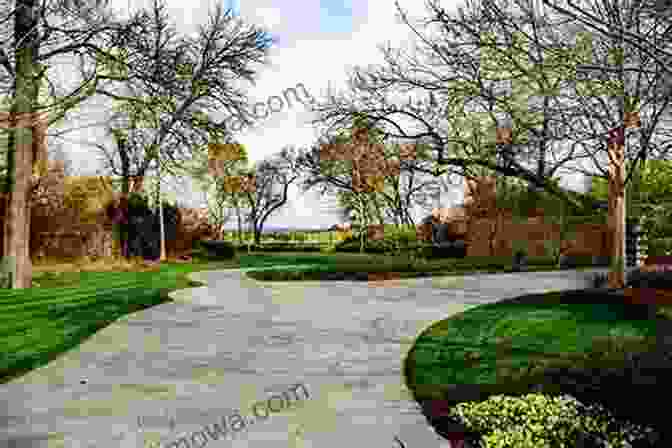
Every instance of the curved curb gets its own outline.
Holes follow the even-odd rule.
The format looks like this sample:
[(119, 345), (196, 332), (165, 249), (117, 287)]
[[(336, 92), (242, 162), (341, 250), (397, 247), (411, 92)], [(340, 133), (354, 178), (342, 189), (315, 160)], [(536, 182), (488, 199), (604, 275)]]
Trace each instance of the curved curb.
[[(565, 270), (534, 271), (515, 273), (493, 273), (478, 271), (466, 274), (451, 274), (423, 277), (412, 277), (395, 280), (406, 283), (410, 286), (426, 283), (427, 279), (438, 278), (458, 279), (466, 277), (487, 276), (505, 276), (510, 278), (518, 275), (531, 274), (550, 274), (560, 276), (569, 272), (583, 273), (587, 275), (598, 273), (609, 273), (609, 268), (594, 267), (596, 268), (587, 267), (589, 268), (581, 268)], [(327, 284), (344, 285), (371, 286), (370, 282), (346, 280), (311, 280), (277, 281), (264, 281), (254, 279), (248, 276), (244, 276), (243, 280), (258, 287), (289, 286), (315, 286)], [(315, 267), (315, 264), (301, 264), (299, 265), (287, 265), (267, 267), (255, 267), (207, 270), (188, 273), (187, 278), (192, 281), (198, 282), (209, 285), (203, 274), (221, 272), (238, 272), (242, 274), (251, 271), (282, 270), (286, 268), (298, 269)], [(191, 287), (184, 290), (177, 290), (170, 293), (169, 297), (173, 298), (171, 294), (181, 291), (189, 291), (200, 287)], [(587, 282), (591, 278), (586, 278)]]
[[(194, 282), (203, 283), (203, 286), (197, 286), (180, 289), (171, 292), (167, 295), (173, 300), (182, 302), (187, 301), (191, 302), (188, 298), (191, 292), (200, 288), (207, 288), (209, 284), (205, 276), (211, 273), (223, 272), (238, 273), (243, 274), (250, 271), (261, 271), (278, 269), (276, 267), (251, 267), (247, 268), (242, 268), (220, 269), (207, 270), (192, 272), (186, 274), (187, 279)], [(259, 287), (268, 286), (269, 282), (259, 281), (245, 275), (242, 280)], [(282, 268), (309, 268), (315, 266), (304, 264), (302, 265), (283, 265)], [(285, 283), (292, 284), (297, 284), (298, 282), (272, 282), (278, 284)], [(242, 279), (236, 279), (238, 282)], [(300, 282), (302, 284), (308, 282)]]

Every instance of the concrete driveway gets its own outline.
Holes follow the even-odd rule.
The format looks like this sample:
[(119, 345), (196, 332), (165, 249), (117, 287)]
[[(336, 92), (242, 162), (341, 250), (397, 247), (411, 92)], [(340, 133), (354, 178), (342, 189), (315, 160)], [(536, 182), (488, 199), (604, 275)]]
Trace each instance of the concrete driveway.
[(208, 286), (173, 292), (174, 301), (124, 317), (52, 362), (0, 387), (0, 446), (14, 448), (53, 448), (256, 447), (325, 448), (349, 446), (427, 448), (449, 446), (429, 428), (403, 384), (400, 366), (416, 335), (431, 323), (474, 306), (528, 293), (588, 287), (588, 273), (607, 272), (606, 268), (586, 271), (481, 275), (403, 280), (376, 285), (349, 282), (263, 283), (246, 278), (240, 271), (214, 271), (191, 274)]

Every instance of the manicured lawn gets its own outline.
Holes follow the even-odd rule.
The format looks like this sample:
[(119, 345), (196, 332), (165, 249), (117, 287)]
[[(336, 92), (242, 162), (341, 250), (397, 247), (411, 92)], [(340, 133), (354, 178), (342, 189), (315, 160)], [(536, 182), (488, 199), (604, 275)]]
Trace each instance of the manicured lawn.
[[(209, 270), (292, 265), (316, 261), (316, 256), (307, 257), (302, 253), (247, 254), (243, 253), (230, 260), (217, 261), (196, 256), (191, 263), (166, 262), (157, 266), (144, 268), (137, 264), (121, 263), (111, 265), (109, 261), (69, 263), (62, 262), (34, 265), (33, 288), (21, 290), (0, 290), (0, 383), (8, 381), (33, 369), (46, 364), (63, 353), (77, 346), (94, 333), (125, 315), (173, 300), (167, 296), (171, 291), (202, 285), (187, 279), (186, 273)], [(329, 265), (336, 262), (340, 265), (362, 257), (357, 254), (318, 259), (320, 263)]]
[(76, 271), (76, 266), (66, 264), (34, 266), (34, 288), (20, 290), (0, 290), (0, 384), (37, 367), (44, 365), (66, 351), (78, 345), (94, 333), (122, 316), (170, 301), (168, 295), (171, 291), (201, 285), (187, 279), (185, 274), (197, 271), (239, 267), (239, 260), (213, 261), (198, 260), (193, 263), (165, 263), (153, 270), (123, 272), (103, 270), (101, 266), (89, 266), (102, 271)]
[[(494, 395), (521, 396), (532, 391), (532, 385), (542, 384), (544, 393), (555, 394), (568, 393), (582, 401), (606, 403), (636, 421), (643, 417), (648, 422), (655, 422), (656, 414), (648, 404), (671, 392), (668, 386), (671, 361), (660, 353), (672, 353), (672, 342), (660, 336), (670, 328), (672, 322), (662, 312), (652, 316), (642, 305), (628, 305), (598, 289), (532, 295), (476, 307), (433, 324), (418, 336), (404, 363), (404, 374), (407, 385), (419, 403), (440, 399), (452, 407), (459, 403), (481, 402)], [(653, 365), (662, 370), (647, 372), (657, 378), (652, 389), (634, 381), (637, 363), (627, 361), (627, 357), (636, 354), (648, 357), (648, 370)], [(563, 370), (553, 370), (556, 376), (549, 375), (553, 369), (564, 369), (583, 373), (598, 389), (581, 388), (586, 384), (574, 385), (570, 382), (560, 385)], [(609, 371), (608, 380), (599, 374)]]
[[(409, 270), (407, 259), (379, 255), (345, 254), (267, 253), (253, 253), (249, 255), (243, 252), (231, 260), (219, 261), (195, 257), (192, 263), (167, 262), (157, 266), (140, 269), (137, 265), (111, 265), (102, 261), (98, 262), (36, 264), (34, 268), (34, 287), (26, 290), (0, 290), (0, 383), (47, 363), (66, 351), (77, 346), (91, 335), (124, 315), (145, 309), (172, 300), (167, 296), (172, 291), (201, 285), (187, 280), (186, 273), (207, 270), (283, 266), (300, 264), (313, 265), (318, 270), (361, 272), (370, 270), (392, 272), (403, 271), (402, 266), (406, 262), (406, 271), (415, 276), (413, 268)], [(454, 270), (455, 260), (436, 260), (421, 269), (438, 272), (450, 265)], [(252, 275), (263, 274), (263, 270)]]

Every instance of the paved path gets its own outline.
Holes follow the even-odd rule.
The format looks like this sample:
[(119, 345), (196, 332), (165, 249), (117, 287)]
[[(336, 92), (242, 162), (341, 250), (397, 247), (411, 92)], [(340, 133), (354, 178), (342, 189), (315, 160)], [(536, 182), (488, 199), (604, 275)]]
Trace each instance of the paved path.
[[(426, 424), (402, 383), (401, 364), (416, 334), (432, 322), (477, 305), (532, 292), (587, 287), (587, 272), (573, 271), (411, 279), (376, 286), (351, 282), (262, 284), (243, 276), (240, 271), (214, 271), (192, 274), (193, 279), (205, 282), (207, 286), (172, 293), (175, 300), (122, 318), (56, 360), (0, 387), (0, 446), (12, 448), (55, 448), (254, 447), (322, 448), (343, 447), (400, 447), (395, 436), (409, 448), (448, 447)], [(223, 421), (231, 427), (226, 438), (215, 433), (214, 425)], [(248, 422), (253, 418), (252, 407), (258, 401), (257, 416), (272, 410), (266, 421)], [(237, 408), (248, 423), (243, 430), (234, 415)], [(206, 430), (203, 436), (190, 437), (193, 431)], [(295, 383), (306, 386), (289, 393)]]

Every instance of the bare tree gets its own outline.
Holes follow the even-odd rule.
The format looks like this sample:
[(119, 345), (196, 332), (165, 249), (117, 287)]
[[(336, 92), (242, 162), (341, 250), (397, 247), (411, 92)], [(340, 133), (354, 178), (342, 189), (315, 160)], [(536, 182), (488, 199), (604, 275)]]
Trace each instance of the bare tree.
[[(419, 145), (420, 150), (413, 145), (391, 144), (385, 146), (385, 152), (388, 159), (400, 160), (399, 173), (383, 173), (384, 179), (384, 188), (371, 194), (364, 195), (362, 199), (368, 204), (368, 208), (375, 210), (374, 201), (387, 218), (398, 224), (414, 224), (410, 209), (417, 203), (429, 209), (433, 207), (434, 194), (428, 191), (440, 188), (438, 179), (423, 175), (412, 167), (431, 164), (421, 156), (407, 159), (401, 156), (404, 149), (421, 155), (428, 150)], [(300, 158), (299, 163), (305, 176), (304, 191), (314, 188), (321, 188), (322, 193), (336, 191), (339, 196), (341, 204), (344, 208), (342, 217), (346, 219), (353, 210), (355, 203), (348, 200), (354, 195), (351, 164), (333, 161), (329, 162), (321, 159), (320, 154), (322, 146), (315, 146)]]
[[(3, 9), (2, 13), (6, 15), (0, 24), (7, 25), (13, 18), (13, 25), (10, 31), (13, 35), (11, 51), (3, 50), (0, 54), (3, 76), (0, 80), (13, 99), (8, 120), (3, 116), (4, 124), (12, 130), (9, 135), (7, 149), (7, 181), (5, 187), (6, 211), (3, 250), (11, 275), (11, 288), (30, 288), (32, 275), (29, 252), (30, 214), (29, 209), (33, 166), (38, 157), (37, 121), (46, 118), (46, 127), (63, 119), (67, 112), (91, 96), (91, 78), (86, 78), (67, 94), (59, 95), (49, 76), (50, 62), (64, 56), (73, 58), (82, 55), (83, 49), (101, 54), (107, 54), (99, 45), (101, 34), (118, 32), (124, 26), (104, 11), (82, 7), (74, 11), (66, 10), (62, 4), (39, 3), (33, 0), (16, 0), (13, 8)], [(50, 101), (40, 101), (40, 85), (48, 84)], [(0, 32), (9, 31), (4, 26)]]
[[(356, 69), (350, 83), (351, 97), (331, 95), (323, 105), (315, 107), (321, 115), (315, 122), (327, 125), (327, 132), (346, 126), (359, 116), (369, 117), (375, 126), (380, 126), (386, 137), (428, 144), (436, 155), (434, 170), (416, 167), (419, 172), (440, 175), (448, 167), (465, 176), (475, 176), (474, 167), (481, 167), (490, 172), (522, 178), (536, 187), (547, 189), (577, 208), (579, 204), (552, 183), (546, 181), (569, 161), (582, 158), (573, 152), (552, 164), (543, 157), (557, 152), (547, 148), (562, 143), (572, 132), (571, 121), (576, 112), (561, 102), (561, 95), (546, 96), (540, 107), (530, 110), (528, 103), (523, 106), (506, 97), (506, 74), (495, 74), (481, 69), (481, 52), (484, 47), (492, 48), (490, 60), (510, 60), (509, 65), (521, 58), (522, 50), (512, 51), (515, 28), (499, 26), (497, 32), (501, 42), (486, 41), (482, 37), (493, 28), (493, 18), (484, 17), (483, 8), (477, 9), (469, 16), (462, 9), (457, 17), (448, 13), (436, 2), (430, 2), (428, 23), (439, 27), (438, 35), (427, 36), (411, 24), (400, 8), (402, 19), (414, 30), (422, 44), (421, 57), (404, 55), (389, 48), (384, 49), (386, 66), (382, 68)], [(559, 72), (555, 79), (546, 79), (530, 64), (522, 70), (527, 74), (526, 80), (536, 82), (538, 89), (558, 89), (562, 80)], [(400, 106), (391, 101), (397, 94), (420, 93), (429, 98), (429, 105), (420, 109), (410, 105)], [(507, 144), (497, 142), (494, 137), (497, 128), (512, 128), (511, 141)], [(558, 61), (544, 61), (536, 58), (535, 62), (544, 64), (549, 69), (559, 71)], [(544, 120), (529, 118), (540, 109)], [(556, 37), (553, 44), (561, 48), (562, 40)], [(534, 163), (533, 168), (526, 165), (531, 159)], [(525, 51), (525, 57), (535, 56)]]
[[(645, 53), (637, 53), (610, 38), (599, 40), (592, 50), (581, 41), (578, 49), (571, 45), (572, 38), (585, 29), (565, 17), (540, 17), (527, 5), (517, 2), (522, 13), (505, 12), (494, 1), (469, 3), (456, 14), (449, 13), (435, 1), (429, 1), (428, 7), (430, 15), (425, 24), (434, 34), (424, 33), (410, 22), (404, 12), (399, 9), (402, 18), (419, 38), (421, 58), (385, 49), (386, 67), (356, 70), (351, 82), (352, 98), (330, 97), (327, 103), (316, 108), (322, 115), (317, 121), (328, 125), (327, 132), (341, 127), (363, 115), (382, 128), (386, 136), (417, 141), (426, 140), (437, 154), (435, 174), (441, 173), (441, 166), (457, 167), (465, 177), (474, 176), (474, 167), (527, 181), (532, 187), (547, 190), (567, 202), (573, 211), (583, 209), (589, 198), (582, 197), (583, 205), (552, 181), (561, 168), (570, 169), (567, 163), (586, 159), (591, 160), (606, 173), (603, 161), (597, 161), (597, 155), (610, 155), (605, 141), (609, 131), (623, 122), (623, 105), (609, 103), (602, 96), (643, 100), (647, 95), (658, 94), (655, 104), (662, 105), (659, 116), (666, 106), (664, 97), (668, 92), (638, 85), (623, 75), (625, 71), (637, 73), (638, 81), (662, 82), (663, 73), (654, 69), (660, 64)], [(597, 84), (577, 79), (576, 69), (597, 59), (599, 67), (605, 67), (614, 54), (607, 51), (616, 44), (624, 50), (625, 57), (618, 58), (607, 73), (619, 73), (620, 91), (617, 82), (602, 77)], [(602, 16), (610, 16), (613, 29), (644, 27), (651, 24), (643, 20), (620, 20), (622, 11), (628, 11), (627, 17), (638, 17), (635, 5), (622, 5), (617, 8), (603, 1)], [(393, 95), (405, 92), (423, 93), (444, 107), (420, 110), (388, 104)], [(640, 144), (653, 135), (661, 136), (662, 130), (653, 119), (640, 135)], [(652, 42), (665, 34), (649, 27), (648, 36)], [(535, 106), (521, 100), (532, 96), (542, 96)], [(572, 141), (568, 155), (561, 155), (560, 146)], [(629, 57), (636, 67), (623, 67)], [(557, 158), (553, 163), (547, 157)]]
[(254, 168), (254, 172), (250, 174), (250, 178), (253, 182), (254, 187), (244, 192), (243, 199), (250, 211), (247, 217), (253, 228), (255, 244), (259, 244), (265, 222), (272, 214), (287, 203), (287, 194), (289, 186), (295, 182), (301, 175), (296, 162), (298, 155), (294, 148), (286, 147), (274, 156), (258, 163)]
[[(599, 36), (604, 36), (614, 41), (621, 41), (633, 47), (638, 52), (650, 58), (656, 66), (660, 66), (668, 75), (672, 73), (669, 67), (672, 56), (672, 50), (670, 46), (670, 38), (672, 30), (672, 17), (669, 13), (669, 3), (664, 0), (637, 0), (630, 2), (599, 2), (591, 4), (590, 8), (585, 5), (580, 5), (571, 0), (566, 1), (567, 6), (561, 6), (555, 2), (547, 0), (542, 0), (545, 7), (577, 22)], [(613, 19), (615, 15), (625, 18), (627, 17), (641, 24), (647, 23), (649, 29), (656, 29), (656, 34), (660, 39), (652, 38), (652, 34), (641, 29), (622, 26), (623, 22), (615, 25)], [(599, 70), (605, 72), (619, 69), (599, 64)]]
[[(137, 19), (140, 25), (115, 44), (124, 47), (124, 53), (117, 62), (121, 65), (122, 76), (108, 77), (108, 84), (120, 84), (130, 90), (131, 94), (114, 93), (107, 86), (97, 85), (96, 93), (127, 104), (133, 109), (151, 108), (157, 121), (150, 146), (152, 150), (144, 162), (155, 160), (162, 173), (172, 173), (186, 160), (190, 160), (192, 148), (205, 145), (213, 136), (228, 132), (224, 123), (217, 123), (204, 112), (225, 108), (243, 114), (248, 101), (243, 91), (232, 84), (231, 79), (244, 79), (253, 83), (255, 73), (251, 64), (262, 63), (271, 40), (263, 31), (255, 27), (246, 26), (218, 4), (210, 14), (208, 26), (200, 26), (197, 38), (179, 37), (167, 17), (165, 1), (155, 0), (150, 11), (139, 12)], [(144, 93), (144, 97), (138, 97), (134, 92)], [(162, 248), (166, 246), (162, 231)]]
[[(126, 75), (121, 79), (110, 79), (111, 84), (120, 84), (131, 89), (131, 95), (117, 94), (101, 85), (97, 87), (96, 92), (114, 100), (135, 104), (139, 109), (149, 104), (159, 117), (159, 125), (154, 134), (153, 144), (157, 146), (160, 158), (170, 162), (180, 163), (191, 158), (191, 148), (206, 144), (213, 134), (227, 131), (224, 123), (217, 123), (207, 116), (207, 111), (227, 109), (242, 113), (248, 104), (247, 96), (240, 88), (234, 87), (230, 80), (241, 78), (253, 83), (255, 72), (251, 65), (264, 62), (264, 57), (272, 40), (256, 27), (245, 26), (229, 12), (216, 5), (210, 16), (208, 25), (199, 27), (198, 37), (177, 37), (165, 14), (165, 3), (160, 0), (154, 0), (151, 12), (143, 12), (138, 20), (143, 24), (119, 45), (124, 45), (126, 55), (121, 62)], [(164, 142), (173, 138), (177, 144), (164, 147)], [(134, 91), (145, 96), (140, 98)]]
[[(625, 188), (638, 169), (638, 163), (646, 159), (651, 150), (655, 148), (665, 154), (670, 138), (660, 119), (666, 115), (671, 91), (665, 85), (666, 77), (658, 61), (648, 53), (633, 45), (626, 44), (622, 36), (625, 30), (634, 30), (638, 33), (644, 33), (649, 42), (659, 42), (665, 38), (651, 21), (646, 19), (640, 3), (597, 1), (590, 5), (591, 13), (619, 31), (618, 35), (603, 35), (589, 42), (583, 40), (581, 49), (573, 54), (561, 45), (549, 45), (547, 41), (529, 35), (490, 0), (481, 16), (491, 17), (503, 27), (514, 27), (530, 41), (539, 55), (543, 49), (552, 59), (572, 61), (568, 67), (575, 73), (567, 72), (560, 78), (573, 80), (576, 95), (566, 97), (565, 108), (573, 111), (572, 121), (566, 124), (571, 131), (572, 150), (580, 148), (609, 182), (611, 193), (609, 204), (610, 226), (612, 230), (612, 270), (609, 283), (613, 287), (623, 287), (625, 279)], [(522, 17), (528, 23), (534, 32), (539, 29), (553, 29), (549, 22), (527, 10)], [(586, 37), (587, 23), (576, 24), (575, 17), (564, 16), (564, 22), (574, 22), (564, 29), (573, 32), (579, 46), (579, 31)], [(643, 127), (639, 119), (644, 104), (650, 114)], [(581, 169), (565, 167), (569, 170), (589, 175), (594, 173)], [(628, 137), (638, 137), (635, 145), (626, 145)], [(626, 133), (626, 129), (634, 122), (638, 122), (633, 132)], [(524, 71), (509, 74), (520, 80)], [(627, 171), (625, 162), (628, 158), (633, 161)], [(598, 81), (586, 80), (586, 74)], [(654, 143), (652, 136), (658, 137), (658, 142)], [(613, 97), (605, 101), (604, 95)], [(623, 146), (629, 146), (626, 154)], [(616, 137), (606, 138), (610, 134)]]
[[(616, 31), (599, 34), (592, 39), (599, 47), (576, 66), (577, 76), (600, 79), (603, 85), (610, 83), (613, 100), (609, 102), (602, 100), (599, 108), (587, 108), (584, 100), (581, 108), (585, 111), (591, 110), (591, 114), (582, 114), (582, 120), (576, 120), (582, 129), (575, 133), (577, 145), (597, 149), (591, 156), (593, 163), (609, 183), (609, 215), (613, 238), (612, 269), (610, 280), (610, 287), (623, 287), (625, 283), (625, 230), (627, 197), (637, 194), (639, 174), (643, 165), (653, 152), (655, 157), (669, 157), (670, 141), (669, 129), (665, 125), (664, 118), (669, 118), (669, 103), (672, 91), (669, 81), (670, 76), (664, 62), (650, 49), (669, 45), (669, 20), (664, 31), (660, 29), (661, 21), (659, 17), (650, 18), (648, 6), (640, 2), (596, 1), (580, 8), (581, 12), (592, 19), (592, 24), (563, 8), (552, 8), (594, 32), (598, 27), (594, 24), (608, 24), (609, 29)], [(627, 38), (638, 34), (641, 40), (635, 43)], [(590, 176), (594, 173), (583, 170), (574, 170)], [(604, 135), (609, 131), (613, 136), (607, 140)]]

